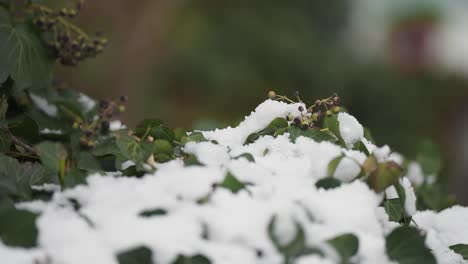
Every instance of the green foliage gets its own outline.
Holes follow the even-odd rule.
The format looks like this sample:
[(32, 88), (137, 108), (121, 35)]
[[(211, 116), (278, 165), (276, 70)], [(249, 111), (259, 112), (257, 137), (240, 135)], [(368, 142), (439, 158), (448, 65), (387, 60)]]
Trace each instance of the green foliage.
[(3, 83), (10, 76), (15, 82), (16, 89), (30, 88), (35, 89), (43, 89), (49, 86), (51, 78), (52, 61), (49, 59), (47, 51), (36, 32), (27, 24), (13, 24), (13, 19), (4, 8), (0, 7), (0, 56), (3, 60), (0, 60), (0, 83)]
[(279, 252), (283, 255), (284, 259), (284, 263), (291, 263), (297, 257), (305, 253), (306, 249), (306, 242), (305, 233), (303, 227), (299, 223), (295, 222), (296, 232), (294, 238), (286, 244), (282, 244), (279, 239), (275, 233), (275, 228), (277, 216), (273, 216), (270, 221), (268, 227), (268, 235), (270, 239)]
[(153, 259), (153, 255), (152, 250), (144, 246), (142, 246), (123, 252), (122, 252), (117, 255), (117, 259), (119, 264), (152, 264), (154, 263)]
[(179, 255), (173, 263), (174, 264), (211, 264), (211, 261), (206, 257), (202, 255), (198, 254), (197, 255), (191, 256), (189, 256)]
[(457, 244), (449, 247), (451, 249), (458, 254), (459, 254), (464, 258), (462, 259), (468, 260), (468, 245), (466, 244)]
[(231, 192), (236, 193), (246, 187), (246, 184), (240, 181), (234, 176), (229, 172), (228, 172), (225, 177), (223, 181), (219, 186), (230, 190)]
[(338, 180), (334, 178), (328, 177), (327, 177), (317, 181), (315, 185), (318, 188), (322, 188), (326, 190), (336, 188), (340, 186), (341, 186), (341, 181)]
[(351, 234), (344, 234), (327, 241), (331, 246), (333, 246), (340, 256), (341, 258), (341, 263), (343, 264), (350, 263), (350, 258), (356, 254), (357, 254), (359, 247), (359, 241), (357, 237), (355, 235)]
[(425, 236), (421, 235), (417, 229), (413, 227), (407, 226), (400, 226), (392, 231), (386, 238), (386, 250), (387, 254), (391, 260), (395, 261), (400, 264), (436, 264), (436, 260), (430, 250), (426, 247), (425, 242)]
[(274, 135), (278, 130), (286, 128), (289, 126), (288, 122), (283, 118), (276, 118), (272, 121), (271, 121), (269, 125), (260, 131), (259, 132), (250, 134), (247, 138), (244, 144), (248, 144), (252, 143), (256, 140), (261, 136), (270, 135)]
[(8, 199), (0, 199), (0, 240), (7, 245), (15, 247), (25, 247), (27, 248), (36, 246), (36, 242), (38, 233), (35, 223), (36, 219), (36, 215), (30, 212), (15, 209), (14, 205), (12, 201)]

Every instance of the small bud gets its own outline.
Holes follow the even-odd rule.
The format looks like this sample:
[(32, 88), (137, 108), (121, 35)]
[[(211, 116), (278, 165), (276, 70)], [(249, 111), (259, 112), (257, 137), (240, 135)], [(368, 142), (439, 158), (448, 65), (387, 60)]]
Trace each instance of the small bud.
[(334, 113), (330, 110), (327, 110), (326, 113), (327, 116), (330, 116)]
[(153, 142), (154, 140), (155, 139), (151, 136), (147, 136), (147, 141), (149, 142)]
[(91, 149), (95, 148), (96, 145), (94, 141), (93, 140), (89, 140), (87, 144), (87, 146), (90, 150)]
[(119, 112), (125, 112), (126, 109), (124, 105), (120, 105), (118, 108)]
[(72, 126), (74, 130), (75, 129), (78, 129), (79, 127), (79, 123), (75, 121)]
[(268, 98), (271, 99), (275, 99), (276, 97), (276, 92), (272, 91), (269, 91), (268, 94)]
[(320, 106), (322, 103), (322, 101), (320, 100), (316, 100), (315, 103), (315, 105)]
[(294, 117), (292, 114), (288, 114), (290, 115), (287, 115), (286, 120), (290, 122), (291, 121), (295, 118)]
[(342, 109), (338, 106), (334, 106), (336, 107), (333, 107), (332, 111), (335, 113), (337, 113)]
[(311, 116), (312, 120), (315, 122), (319, 121), (318, 120), (318, 114), (317, 113), (313, 113)]
[(128, 97), (126, 96), (122, 96), (124, 95), (120, 96), (119, 100), (123, 103), (128, 101)]
[(308, 128), (309, 128), (310, 123), (306, 120), (303, 120), (301, 123), (301, 128), (304, 130)]
[(299, 117), (295, 117), (297, 118), (293, 118), (295, 119), (293, 120), (295, 124), (299, 126), (301, 123), (301, 119)]

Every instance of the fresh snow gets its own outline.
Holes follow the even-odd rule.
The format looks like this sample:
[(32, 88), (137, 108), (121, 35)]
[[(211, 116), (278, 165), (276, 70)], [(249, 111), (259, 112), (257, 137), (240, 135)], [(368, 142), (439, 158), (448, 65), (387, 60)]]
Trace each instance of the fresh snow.
[(338, 116), (339, 128), (340, 134), (346, 144), (348, 148), (350, 148), (357, 142), (361, 140), (364, 136), (364, 130), (362, 126), (357, 120), (356, 118), (352, 116), (347, 113), (339, 113)]
[(54, 104), (49, 103), (44, 97), (38, 95), (32, 94), (34, 93), (29, 93), (31, 99), (36, 106), (42, 111), (48, 115), (53, 117), (57, 116), (58, 109), (57, 108)]
[[(385, 195), (375, 193), (364, 182), (354, 179), (366, 157), (364, 153), (343, 148), (328, 142), (316, 142), (309, 138), (300, 137), (292, 144), (287, 134), (276, 137), (264, 136), (249, 145), (242, 145), (249, 134), (261, 130), (277, 117), (283, 117), (290, 113), (299, 114), (298, 105), (266, 100), (237, 127), (202, 132), (207, 139), (219, 142), (191, 142), (186, 144), (184, 151), (195, 155), (204, 166), (185, 166), (180, 159), (157, 165), (157, 171), (140, 178), (118, 177), (114, 174), (90, 175), (86, 184), (62, 191), (51, 186), (37, 187), (56, 192), (50, 202), (39, 201), (17, 204), (18, 208), (40, 213), (37, 224), (39, 230), (38, 247), (28, 250), (8, 247), (0, 243), (1, 262), (10, 264), (31, 264), (48, 258), (52, 264), (81, 264), (86, 263), (117, 264), (115, 254), (142, 245), (151, 248), (156, 263), (171, 263), (180, 253), (185, 255), (204, 254), (215, 264), (263, 263), (268, 264), (282, 263), (283, 259), (269, 238), (267, 229), (272, 217), (276, 216), (275, 234), (284, 244), (294, 238), (297, 222), (304, 228), (307, 245), (323, 250), (324, 256), (303, 256), (295, 262), (301, 264), (330, 264), (339, 262), (339, 256), (325, 241), (343, 234), (352, 233), (359, 238), (359, 251), (353, 259), (354, 263), (373, 264), (392, 264), (385, 252), (385, 236), (399, 225), (389, 221), (385, 211), (380, 205)], [(413, 167), (400, 182), (406, 193), (405, 211), (413, 216), (418, 226), (427, 233), (426, 243), (441, 264), (466, 263), (461, 257), (451, 251), (448, 246), (459, 243), (468, 243), (468, 208), (456, 207), (437, 213), (431, 211), (415, 212), (415, 196), (411, 186), (415, 172)], [(363, 138), (363, 129), (357, 120), (349, 114), (339, 114), (340, 133), (349, 147), (360, 140), (383, 161), (393, 160), (398, 163), (399, 155), (393, 154), (388, 147), (379, 148)], [(327, 176), (329, 161), (344, 155), (333, 176), (345, 182), (341, 187), (328, 190), (315, 188), (315, 182)], [(227, 189), (215, 186), (221, 183), (228, 171), (241, 182), (247, 183), (247, 187), (235, 194)], [(149, 217), (139, 216), (142, 211), (164, 209), (168, 214)], [(252, 154), (254, 162), (238, 157), (245, 153)], [(74, 211), (71, 199), (75, 200), (82, 206), (78, 211)], [(201, 199), (208, 197), (208, 203), (196, 203)], [(392, 191), (387, 189), (387, 196), (395, 195)]]

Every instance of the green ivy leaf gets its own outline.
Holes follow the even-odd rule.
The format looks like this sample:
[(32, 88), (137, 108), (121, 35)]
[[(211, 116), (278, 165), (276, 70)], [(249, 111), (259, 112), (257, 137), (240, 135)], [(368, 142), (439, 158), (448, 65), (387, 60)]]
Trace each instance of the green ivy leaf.
[(449, 207), (454, 204), (454, 200), (448, 191), (447, 186), (440, 183), (433, 184), (425, 184), (416, 189), (417, 201), (417, 206), (418, 210), (427, 210), (427, 209), (431, 210), (440, 211)]
[(37, 216), (30, 212), (16, 209), (12, 201), (8, 199), (4, 198), (0, 198), (0, 238), (2, 242), (9, 246), (16, 247), (24, 247), (28, 248), (36, 246), (37, 240), (38, 231), (35, 225), (35, 223)]
[(386, 250), (387, 254), (392, 261), (395, 261), (400, 264), (436, 264), (436, 260), (430, 250), (426, 247), (425, 242), (425, 236), (421, 235), (417, 229), (413, 227), (409, 226), (400, 226), (392, 231), (386, 238)]
[(38, 163), (30, 163), (28, 162), (20, 164), (16, 159), (0, 154), (0, 176), (0, 196), (8, 195), (8, 196), (22, 200), (26, 200), (31, 199), (32, 196), (31, 185), (40, 185), (46, 183), (58, 183), (59, 181), (56, 174), (51, 173)]
[(198, 159), (195, 155), (192, 154), (190, 155), (185, 159), (184, 160), (184, 165), (187, 166), (201, 166), (203, 165)]
[(331, 189), (337, 188), (337, 187), (341, 186), (341, 181), (337, 180), (339, 179), (328, 177), (318, 180), (315, 184), (315, 186), (318, 188), (322, 188), (326, 190)]
[(51, 78), (52, 61), (48, 56), (47, 50), (39, 37), (32, 28), (27, 24), (20, 24), (14, 25), (9, 16), (8, 11), (0, 6), (0, 59), (0, 84), (9, 76), (15, 81), (15, 86), (19, 89), (30, 88), (43, 89), (48, 88)]
[(225, 177), (223, 181), (219, 186), (230, 190), (231, 192), (236, 193), (242, 189), (245, 188), (246, 184), (240, 181), (229, 172), (228, 172)]
[(9, 127), (10, 132), (17, 137), (29, 143), (34, 143), (40, 141), (39, 127), (38, 125), (33, 119), (26, 115), (23, 115), (10, 122)]
[(468, 260), (468, 245), (466, 244), (458, 244), (448, 247), (451, 249), (456, 253), (462, 256), (464, 260)]
[(359, 247), (359, 241), (357, 237), (355, 235), (351, 234), (344, 234), (327, 241), (331, 246), (333, 246), (340, 256), (341, 258), (341, 263), (346, 264), (344, 263), (349, 263), (350, 258), (355, 255), (358, 251)]
[(37, 145), (36, 146), (40, 159), (44, 167), (53, 173), (58, 173), (60, 168), (60, 164), (66, 159), (67, 155), (66, 151), (62, 144), (46, 141), (45, 141)]
[(173, 131), (168, 128), (164, 126), (162, 121), (158, 119), (146, 119), (144, 120), (138, 124), (135, 130), (135, 135), (139, 137), (142, 137), (151, 136), (155, 139), (163, 139), (172, 142), (175, 140), (175, 135)]
[(78, 185), (85, 184), (86, 184), (87, 173), (84, 172), (76, 168), (72, 168), (67, 175), (65, 175), (63, 182), (63, 186), (66, 188), (72, 188)]
[(124, 134), (123, 133), (117, 141), (117, 145), (121, 153), (126, 159), (131, 160), (137, 163), (141, 163), (146, 162), (149, 156), (153, 153), (154, 145), (148, 142), (138, 142), (132, 137)]
[(153, 264), (153, 255), (152, 251), (148, 247), (142, 246), (136, 248), (125, 251), (117, 254), (117, 259), (119, 264)]

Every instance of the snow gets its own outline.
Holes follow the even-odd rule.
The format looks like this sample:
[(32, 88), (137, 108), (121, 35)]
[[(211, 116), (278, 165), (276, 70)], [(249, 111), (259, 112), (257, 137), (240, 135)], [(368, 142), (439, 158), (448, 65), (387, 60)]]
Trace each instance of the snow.
[(57, 116), (57, 114), (58, 110), (56, 106), (48, 102), (44, 97), (38, 95), (32, 94), (34, 93), (29, 93), (31, 99), (36, 106), (42, 111), (48, 115), (53, 117)]
[(404, 190), (405, 194), (404, 208), (405, 212), (408, 216), (413, 216), (416, 212), (416, 196), (409, 180), (405, 177), (401, 178), (400, 179), (400, 183)]
[[(276, 117), (284, 117), (289, 113), (298, 114), (298, 104), (288, 104), (266, 100), (237, 127), (202, 132), (207, 139), (220, 142), (188, 142), (183, 151), (196, 155), (203, 166), (185, 167), (181, 159), (157, 165), (157, 170), (140, 178), (120, 177), (112, 173), (89, 175), (87, 184), (61, 191), (53, 186), (37, 187), (54, 192), (51, 201), (39, 201), (17, 204), (18, 208), (40, 213), (37, 224), (39, 230), (38, 247), (28, 250), (7, 247), (0, 243), (0, 255), (3, 263), (33, 263), (48, 256), (53, 264), (79, 264), (86, 263), (117, 264), (115, 254), (142, 245), (151, 249), (156, 263), (172, 263), (179, 254), (191, 255), (204, 254), (215, 264), (262, 263), (267, 264), (283, 263), (283, 258), (270, 240), (267, 230), (272, 217), (277, 217), (273, 232), (283, 244), (294, 239), (297, 224), (301, 225), (306, 235), (306, 245), (321, 249), (325, 256), (310, 255), (299, 258), (296, 263), (305, 264), (323, 264), (338, 263), (340, 257), (325, 241), (347, 233), (355, 234), (359, 240), (359, 250), (353, 261), (364, 264), (391, 263), (385, 252), (385, 236), (399, 224), (389, 221), (385, 211), (380, 205), (384, 195), (373, 192), (362, 180), (354, 180), (366, 158), (364, 153), (344, 148), (329, 142), (316, 142), (309, 138), (300, 137), (292, 144), (287, 133), (277, 137), (265, 136), (248, 145), (242, 145), (249, 134), (261, 130)], [(415, 197), (409, 177), (413, 172), (409, 169), (408, 176), (400, 181), (406, 193), (405, 210), (428, 235), (425, 243), (434, 251), (440, 264), (465, 263), (447, 247), (459, 243), (468, 243), (468, 208), (456, 207), (437, 213), (429, 211), (415, 212)], [(340, 130), (350, 146), (361, 139), (381, 160), (398, 160), (398, 155), (393, 155), (388, 147), (379, 148), (363, 138), (362, 127), (352, 115), (340, 114)], [(344, 182), (340, 187), (328, 190), (315, 188), (315, 183), (328, 175), (328, 163), (340, 155), (344, 155), (333, 176)], [(248, 185), (236, 193), (216, 185), (222, 182), (228, 172)], [(142, 211), (161, 209), (167, 214), (148, 217), (139, 216)], [(254, 161), (236, 157), (245, 153), (252, 154)], [(79, 203), (80, 208), (75, 211), (71, 198)], [(123, 166), (131, 166), (132, 162), (124, 162)]]
[(345, 142), (348, 148), (352, 148), (353, 145), (364, 137), (364, 131), (362, 125), (358, 122), (356, 118), (352, 116), (347, 113), (339, 113), (338, 116), (339, 128), (341, 136)]
[(411, 161), (408, 166), (408, 170), (406, 176), (411, 182), (413, 185), (418, 186), (422, 185), (424, 182), (425, 177), (421, 167), (417, 162)]
[(62, 131), (58, 129), (53, 129), (45, 128), (40, 131), (41, 134), (49, 134), (58, 135), (62, 135), (63, 133)]
[(86, 95), (82, 93), (81, 92), (78, 98), (78, 101), (82, 106), (85, 111), (88, 112), (94, 108), (96, 106), (96, 102), (92, 99)]

